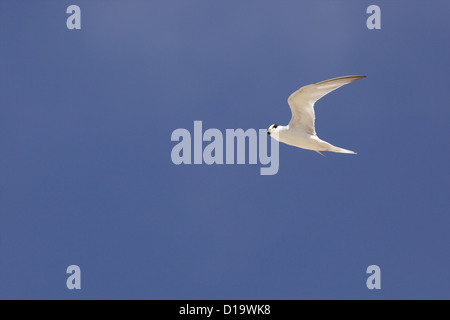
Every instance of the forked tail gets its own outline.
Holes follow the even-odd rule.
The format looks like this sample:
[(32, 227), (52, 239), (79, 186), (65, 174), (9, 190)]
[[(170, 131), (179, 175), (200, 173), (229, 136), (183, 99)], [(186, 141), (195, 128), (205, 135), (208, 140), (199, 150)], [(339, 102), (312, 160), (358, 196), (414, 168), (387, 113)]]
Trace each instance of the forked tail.
[(353, 154), (357, 154), (356, 152), (349, 150), (333, 146), (329, 149), (331, 150), (326, 150), (329, 151), (338, 153)]

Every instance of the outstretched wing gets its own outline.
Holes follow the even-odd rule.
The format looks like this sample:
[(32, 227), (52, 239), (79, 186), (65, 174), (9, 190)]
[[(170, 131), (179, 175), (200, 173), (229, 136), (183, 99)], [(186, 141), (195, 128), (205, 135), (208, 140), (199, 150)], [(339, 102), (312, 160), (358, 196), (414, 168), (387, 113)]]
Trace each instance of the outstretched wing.
[(291, 95), (288, 99), (288, 103), (291, 109), (292, 117), (288, 127), (294, 127), (307, 133), (312, 135), (316, 135), (315, 128), (315, 120), (314, 103), (327, 94), (337, 89), (346, 84), (366, 77), (364, 76), (345, 76), (343, 77), (335, 78), (302, 87)]

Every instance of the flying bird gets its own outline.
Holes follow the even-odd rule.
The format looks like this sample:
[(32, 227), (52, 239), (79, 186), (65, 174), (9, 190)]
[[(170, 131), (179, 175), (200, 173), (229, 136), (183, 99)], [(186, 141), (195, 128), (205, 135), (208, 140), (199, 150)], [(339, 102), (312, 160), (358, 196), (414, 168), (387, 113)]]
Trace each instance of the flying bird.
[(351, 82), (364, 78), (366, 76), (344, 76), (320, 82), (302, 87), (291, 95), (288, 99), (288, 103), (290, 107), (292, 114), (291, 120), (287, 126), (283, 126), (275, 124), (271, 125), (268, 130), (268, 134), (273, 138), (283, 143), (308, 150), (312, 150), (324, 156), (320, 151), (328, 151), (340, 153), (357, 154), (353, 151), (334, 146), (327, 142), (322, 140), (317, 136), (315, 128), (315, 119), (314, 104), (320, 99), (329, 93)]

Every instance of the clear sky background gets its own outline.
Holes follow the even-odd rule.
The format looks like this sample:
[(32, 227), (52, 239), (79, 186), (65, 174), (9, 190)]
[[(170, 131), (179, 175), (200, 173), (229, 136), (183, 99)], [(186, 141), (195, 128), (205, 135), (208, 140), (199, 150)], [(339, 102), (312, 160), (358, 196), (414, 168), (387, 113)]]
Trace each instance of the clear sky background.
[[(420, 299), (450, 299), (450, 222), (449, 147), (450, 1), (330, 1), (209, 1), (205, 0), (179, 1), (0, 1), (0, 299)], [(179, 127), (193, 131), (194, 120), (202, 120), (204, 129), (268, 128), (272, 123), (287, 124), (291, 117), (286, 98), (301, 86), (339, 76), (356, 74), (368, 76), (326, 96), (316, 106), (318, 136), (336, 145), (359, 152), (357, 156), (327, 153), (328, 159), (309, 151), (280, 144), (280, 170), (276, 176), (259, 176), (260, 165), (174, 165), (171, 160), (171, 132)], [(66, 8), (73, 3), (82, 7), (82, 30), (66, 29)], [(75, 264), (82, 268), (82, 291), (68, 291), (66, 267)], [(382, 290), (368, 291), (366, 268), (373, 264), (381, 266)], [(381, 7), (382, 30), (368, 30), (366, 8), (373, 3)]]

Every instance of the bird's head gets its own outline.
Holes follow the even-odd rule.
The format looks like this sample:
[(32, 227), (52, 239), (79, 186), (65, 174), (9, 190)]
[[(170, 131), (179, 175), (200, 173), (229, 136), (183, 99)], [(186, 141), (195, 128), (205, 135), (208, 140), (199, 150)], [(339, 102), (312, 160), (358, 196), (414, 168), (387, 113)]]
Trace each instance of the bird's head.
[(270, 135), (274, 132), (277, 132), (278, 125), (276, 124), (272, 124), (268, 129), (268, 135)]

